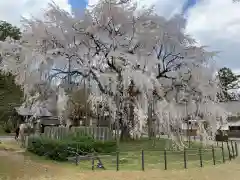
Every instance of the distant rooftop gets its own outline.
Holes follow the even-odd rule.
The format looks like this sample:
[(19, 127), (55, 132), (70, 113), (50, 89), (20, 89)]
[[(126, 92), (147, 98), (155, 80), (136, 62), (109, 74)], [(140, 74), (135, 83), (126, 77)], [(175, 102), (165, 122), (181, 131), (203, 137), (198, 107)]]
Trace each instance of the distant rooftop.
[(220, 106), (230, 113), (231, 113), (231, 115), (235, 116), (240, 115), (240, 101), (231, 101), (227, 102), (224, 102), (220, 103)]
[(51, 114), (46, 108), (42, 108), (36, 109), (37, 108), (31, 109), (28, 107), (27, 108), (22, 106), (21, 106), (17, 108), (15, 108), (19, 115), (26, 116), (30, 116), (35, 115), (40, 117), (44, 117), (42, 116), (47, 117), (52, 116), (52, 112)]

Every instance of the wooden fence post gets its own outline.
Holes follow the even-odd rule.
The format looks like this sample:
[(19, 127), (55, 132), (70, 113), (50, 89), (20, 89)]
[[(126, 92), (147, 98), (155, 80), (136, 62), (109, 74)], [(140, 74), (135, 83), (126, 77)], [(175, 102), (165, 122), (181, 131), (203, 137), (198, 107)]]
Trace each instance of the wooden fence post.
[(117, 152), (116, 157), (116, 170), (119, 171), (119, 152)]
[(200, 163), (200, 167), (203, 167), (202, 154), (202, 150), (203, 149), (199, 148), (199, 157)]
[(75, 161), (76, 167), (79, 163), (79, 154), (78, 156), (79, 148), (79, 144), (77, 144), (75, 155)]
[(144, 150), (142, 150), (142, 171), (146, 170), (145, 169), (144, 162)]
[(235, 154), (234, 150), (233, 141), (231, 141), (232, 154), (233, 160), (235, 158)]
[(214, 146), (212, 146), (212, 155), (213, 161), (213, 165), (216, 165), (215, 154)]
[(95, 154), (92, 158), (92, 169), (94, 172), (94, 165), (95, 163), (94, 162)]
[(167, 170), (167, 153), (165, 148), (164, 153), (164, 160), (165, 170)]
[(227, 146), (229, 157), (230, 162), (231, 160), (231, 154), (229, 144), (228, 140), (227, 142)]
[(221, 146), (222, 152), (222, 158), (224, 164), (225, 162), (225, 158), (224, 149), (224, 145), (222, 140), (222, 148)]
[(186, 152), (186, 148), (184, 148), (184, 168), (187, 169), (187, 163)]
[(235, 147), (236, 157), (238, 157), (238, 146), (236, 141), (235, 143)]

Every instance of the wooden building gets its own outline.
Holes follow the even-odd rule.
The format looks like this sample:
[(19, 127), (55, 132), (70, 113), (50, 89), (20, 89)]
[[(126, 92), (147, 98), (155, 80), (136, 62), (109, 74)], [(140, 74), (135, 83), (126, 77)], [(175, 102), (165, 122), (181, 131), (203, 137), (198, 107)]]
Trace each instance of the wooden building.
[[(45, 109), (45, 110), (33, 113), (33, 112), (30, 108), (21, 106), (22, 107), (16, 108), (15, 108), (17, 112), (20, 116), (21, 118), (21, 122), (24, 123), (30, 123), (35, 132), (43, 133), (44, 131), (44, 127), (49, 126), (58, 126), (60, 125), (60, 121), (57, 117), (53, 116), (52, 115), (49, 111)], [(36, 117), (32, 118), (33, 114)], [(29, 122), (29, 121), (31, 117), (31, 122)]]
[(240, 101), (231, 101), (229, 102), (221, 103), (221, 106), (229, 112), (229, 114), (227, 120), (227, 125), (224, 126), (229, 126), (224, 128), (224, 131), (227, 132), (229, 138), (240, 138)]

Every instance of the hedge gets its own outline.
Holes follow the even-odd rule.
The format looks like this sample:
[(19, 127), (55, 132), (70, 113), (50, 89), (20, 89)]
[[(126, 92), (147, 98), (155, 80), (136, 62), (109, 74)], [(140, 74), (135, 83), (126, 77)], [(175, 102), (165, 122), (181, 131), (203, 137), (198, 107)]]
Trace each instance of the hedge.
[(96, 141), (92, 138), (87, 136), (75, 137), (77, 136), (70, 136), (62, 140), (52, 139), (44, 137), (38, 136), (40, 137), (29, 137), (28, 143), (28, 151), (29, 151), (40, 156), (44, 156), (50, 159), (60, 161), (66, 161), (67, 157), (71, 157), (76, 155), (76, 153), (80, 154), (81, 155), (86, 155), (86, 154), (95, 152), (98, 153), (108, 153), (115, 152), (116, 150), (116, 142), (114, 141), (110, 141), (104, 142), (100, 141)]

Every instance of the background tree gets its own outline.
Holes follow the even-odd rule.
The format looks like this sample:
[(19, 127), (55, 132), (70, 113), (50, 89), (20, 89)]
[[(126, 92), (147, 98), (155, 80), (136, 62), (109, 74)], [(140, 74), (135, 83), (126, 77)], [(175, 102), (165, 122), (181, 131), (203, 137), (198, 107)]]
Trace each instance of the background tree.
[[(20, 105), (21, 104), (22, 96), (23, 95), (20, 86), (15, 85), (15, 77), (11, 74), (9, 73), (5, 74), (0, 71), (0, 121), (3, 125), (4, 123), (4, 128), (9, 130), (10, 126), (11, 125), (7, 122), (10, 116), (13, 112), (13, 108)], [(5, 21), (0, 21), (0, 41), (4, 41), (7, 37), (10, 37), (16, 40), (20, 39), (21, 35), (21, 33), (20, 29), (16, 27)]]
[(10, 37), (16, 40), (19, 40), (21, 36), (21, 32), (19, 28), (5, 21), (0, 21), (0, 40), (3, 41), (8, 37)]
[(218, 78), (219, 78), (222, 91), (222, 93), (218, 94), (220, 101), (230, 101), (235, 99), (235, 93), (229, 91), (234, 90), (235, 90), (239, 88), (239, 76), (234, 74), (230, 68), (224, 67), (225, 68), (221, 68), (218, 72)]
[(5, 130), (9, 131), (14, 123), (7, 121), (11, 119), (10, 116), (12, 116), (14, 111), (14, 108), (20, 106), (21, 104), (23, 95), (21, 89), (18, 85), (15, 84), (14, 76), (10, 74), (1, 74), (0, 72), (0, 122), (4, 127)]

